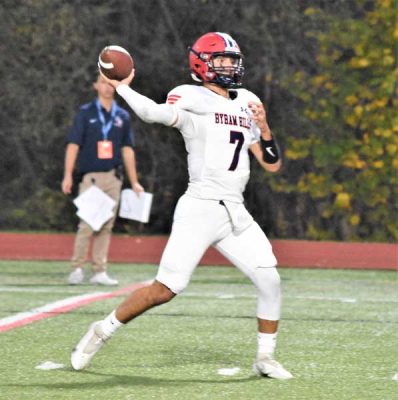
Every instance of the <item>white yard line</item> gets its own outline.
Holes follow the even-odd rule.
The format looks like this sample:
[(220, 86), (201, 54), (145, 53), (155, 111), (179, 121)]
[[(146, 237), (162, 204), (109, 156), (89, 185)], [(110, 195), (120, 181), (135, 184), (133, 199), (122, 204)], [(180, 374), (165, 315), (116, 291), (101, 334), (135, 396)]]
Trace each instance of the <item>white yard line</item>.
[[(346, 303), (366, 302), (375, 303), (398, 303), (398, 300), (389, 298), (368, 299), (360, 299), (348, 297), (342, 297), (320, 296), (304, 296), (284, 295), (283, 298), (286, 299), (311, 300), (322, 301), (334, 301)], [(254, 294), (243, 294), (221, 293), (223, 292), (213, 294), (209, 293), (208, 294), (197, 292), (184, 292), (178, 296), (190, 297), (194, 297), (213, 298), (222, 300), (241, 299), (255, 299), (258, 297)]]
[(59, 315), (91, 303), (119, 296), (133, 291), (141, 287), (146, 286), (151, 282), (149, 281), (146, 282), (136, 283), (112, 292), (96, 292), (67, 298), (47, 304), (43, 306), (0, 319), (0, 332), (4, 332), (12, 329), (32, 323), (32, 322)]
[(53, 293), (51, 294), (60, 293), (79, 293), (83, 290), (76, 285), (74, 286), (67, 286), (47, 288), (31, 287), (17, 287), (13, 286), (1, 287), (0, 285), (0, 293), (4, 292), (27, 293)]

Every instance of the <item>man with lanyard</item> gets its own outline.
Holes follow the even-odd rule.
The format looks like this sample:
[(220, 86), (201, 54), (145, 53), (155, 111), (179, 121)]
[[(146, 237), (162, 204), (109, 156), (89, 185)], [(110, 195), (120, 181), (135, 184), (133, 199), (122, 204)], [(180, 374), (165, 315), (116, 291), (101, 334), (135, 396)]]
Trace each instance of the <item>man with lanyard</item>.
[[(62, 188), (63, 193), (68, 194), (72, 193), (73, 179), (73, 173), (76, 167), (81, 180), (79, 187), (80, 194), (94, 184), (118, 203), (120, 198), (122, 183), (120, 172), (123, 161), (127, 175), (133, 189), (137, 194), (144, 190), (138, 181), (133, 146), (133, 138), (129, 115), (127, 111), (118, 106), (114, 99), (115, 89), (105, 81), (103, 77), (98, 76), (93, 86), (98, 95), (97, 99), (80, 107), (67, 138), (64, 173)], [(93, 236), (92, 257), (92, 263), (93, 275), (89, 281), (94, 284), (109, 285), (118, 285), (118, 280), (110, 278), (106, 271), (107, 258), (113, 226), (116, 216), (116, 204), (113, 217), (104, 224), (97, 233), (84, 221), (80, 221), (75, 241), (72, 262), (73, 269), (68, 278), (68, 283), (73, 285), (82, 283), (84, 279), (83, 267), (86, 259), (91, 239)]]

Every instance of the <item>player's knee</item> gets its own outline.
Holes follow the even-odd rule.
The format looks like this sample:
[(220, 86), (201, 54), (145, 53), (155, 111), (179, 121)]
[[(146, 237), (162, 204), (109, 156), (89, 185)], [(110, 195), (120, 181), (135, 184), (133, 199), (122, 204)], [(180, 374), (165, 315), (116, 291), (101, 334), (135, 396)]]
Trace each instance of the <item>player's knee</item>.
[(163, 304), (168, 302), (173, 298), (174, 298), (176, 294), (166, 286), (160, 282), (156, 281), (151, 285), (150, 295), (151, 297), (151, 303), (154, 305), (158, 305)]
[(254, 275), (255, 283), (259, 291), (268, 295), (272, 295), (274, 293), (279, 293), (280, 289), (280, 277), (276, 267), (269, 267), (257, 266), (254, 271)]
[(258, 318), (270, 320), (279, 320), (280, 316), (281, 293), (280, 284), (280, 275), (275, 267), (266, 268), (262, 267), (257, 267), (255, 271), (255, 283), (258, 293), (258, 299), (257, 314)]
[(190, 276), (184, 275), (178, 272), (174, 272), (171, 268), (167, 268), (163, 263), (156, 277), (156, 280), (162, 283), (166, 287), (170, 289), (173, 293), (178, 294), (182, 293), (189, 284)]

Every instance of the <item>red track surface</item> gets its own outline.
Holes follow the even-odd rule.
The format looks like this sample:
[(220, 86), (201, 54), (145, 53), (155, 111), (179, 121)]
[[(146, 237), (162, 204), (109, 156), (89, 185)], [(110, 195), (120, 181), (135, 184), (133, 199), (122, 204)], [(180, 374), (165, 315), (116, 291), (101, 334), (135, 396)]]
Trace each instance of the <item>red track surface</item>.
[[(320, 242), (285, 240), (272, 240), (272, 245), (280, 266), (289, 267), (330, 268), (359, 269), (381, 269), (398, 270), (398, 244), (370, 243)], [(19, 260), (70, 260), (74, 238), (74, 234), (40, 234), (12, 233), (2, 232), (0, 236), (0, 259)], [(158, 263), (168, 237), (159, 236), (151, 237), (134, 236), (136, 237), (119, 236), (113, 235), (109, 257), (109, 262), (138, 263)], [(201, 261), (201, 265), (229, 265), (228, 261), (211, 247), (206, 253)]]

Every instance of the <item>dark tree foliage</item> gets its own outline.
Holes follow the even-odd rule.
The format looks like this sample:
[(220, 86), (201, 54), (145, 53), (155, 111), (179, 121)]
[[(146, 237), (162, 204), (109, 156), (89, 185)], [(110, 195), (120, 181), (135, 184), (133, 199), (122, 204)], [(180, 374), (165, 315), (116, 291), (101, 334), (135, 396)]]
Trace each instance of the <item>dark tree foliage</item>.
[[(94, 93), (90, 87), (96, 72), (96, 62), (99, 51), (107, 44), (117, 44), (127, 48), (133, 55), (136, 66), (134, 88), (158, 102), (163, 102), (169, 90), (178, 85), (190, 82), (187, 59), (187, 48), (201, 35), (209, 31), (224, 31), (236, 38), (245, 56), (246, 73), (245, 86), (259, 95), (266, 105), (270, 123), (283, 149), (290, 134), (308, 128), (308, 121), (301, 115), (302, 105), (283, 83), (297, 70), (316, 71), (316, 43), (309, 32), (323, 28), (313, 19), (306, 18), (304, 11), (310, 6), (319, 8), (332, 15), (352, 16), (359, 12), (355, 1), (293, 0), (144, 0), (3, 0), (0, 5), (0, 28), (2, 59), (0, 70), (2, 81), (0, 116), (1, 153), (2, 165), (0, 172), (0, 228), (73, 231), (77, 222), (71, 200), (61, 193), (60, 186), (62, 180), (65, 136), (79, 105), (92, 99)], [(116, 229), (120, 232), (152, 234), (168, 234), (177, 198), (184, 192), (187, 183), (186, 156), (182, 139), (176, 130), (158, 125), (146, 125), (132, 115), (136, 136), (136, 150), (140, 180), (147, 190), (155, 194), (150, 224), (143, 225), (129, 221), (118, 221)], [(295, 192), (285, 193), (273, 191), (272, 184), (297, 173), (298, 164), (291, 165), (287, 161), (281, 174), (276, 176), (265, 175), (255, 164), (246, 195), (248, 208), (269, 236), (305, 238), (307, 217), (317, 212), (312, 199)]]

